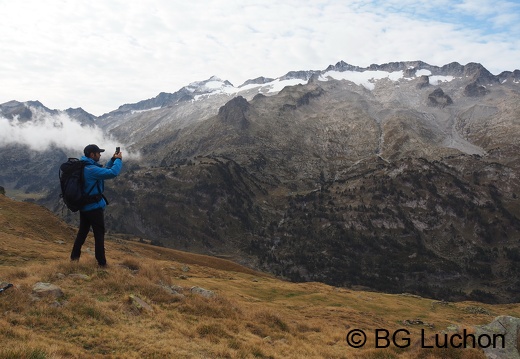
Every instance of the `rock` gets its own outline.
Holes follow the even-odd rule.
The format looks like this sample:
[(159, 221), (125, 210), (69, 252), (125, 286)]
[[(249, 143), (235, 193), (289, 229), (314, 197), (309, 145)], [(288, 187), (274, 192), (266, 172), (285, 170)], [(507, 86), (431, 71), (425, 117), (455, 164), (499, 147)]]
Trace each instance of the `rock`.
[[(476, 327), (476, 337), (481, 339), (479, 341), (484, 352), (489, 359), (498, 359), (502, 358), (515, 359), (520, 359), (520, 354), (518, 348), (518, 344), (520, 340), (520, 335), (519, 331), (520, 327), (520, 318), (508, 316), (497, 316), (494, 321), (486, 325)], [(491, 343), (487, 348), (483, 345), (487, 345), (488, 341)]]
[(416, 67), (411, 67), (403, 70), (403, 74), (405, 78), (411, 78), (416, 77), (416, 73), (417, 69)]
[(473, 82), (465, 87), (464, 92), (464, 94), (468, 97), (480, 97), (485, 95), (490, 92), (484, 86), (480, 85), (475, 82)]
[(182, 287), (180, 291), (175, 288), (178, 286), (169, 286), (163, 285), (162, 288), (168, 293), (172, 295), (181, 299), (185, 298), (185, 295), (181, 293), (182, 289)]
[(33, 287), (33, 294), (37, 296), (37, 297), (52, 296), (58, 298), (63, 296), (64, 294), (60, 287), (50, 283), (38, 282)]
[(464, 308), (465, 311), (472, 314), (478, 314), (491, 315), (491, 314), (487, 309), (477, 306), (468, 306)]
[(432, 92), (428, 97), (428, 106), (437, 107), (443, 108), (449, 105), (453, 104), (453, 102), (450, 96), (446, 95), (441, 88), (438, 88)]
[(184, 289), (182, 286), (174, 285), (173, 285), (169, 287), (171, 288), (171, 289), (179, 293), (181, 293), (185, 290)]
[(153, 311), (153, 309), (150, 305), (140, 298), (138, 296), (131, 294), (129, 297), (132, 303), (136, 308), (140, 310), (144, 310), (150, 313), (154, 312)]
[(212, 291), (204, 289), (205, 288), (197, 287), (195, 286), (190, 289), (191, 293), (195, 294), (200, 295), (207, 298), (211, 298), (215, 296), (215, 293)]
[(430, 85), (429, 80), (429, 76), (423, 75), (422, 75), (417, 82), (416, 87), (417, 89), (421, 89), (429, 86)]
[(230, 124), (240, 129), (244, 130), (249, 127), (249, 122), (246, 116), (250, 106), (247, 100), (241, 96), (237, 96), (231, 100), (219, 109), (218, 117), (221, 121), (225, 123)]
[(459, 331), (459, 327), (456, 325), (452, 324), (452, 325), (447, 326), (446, 330), (450, 332), (457, 332)]

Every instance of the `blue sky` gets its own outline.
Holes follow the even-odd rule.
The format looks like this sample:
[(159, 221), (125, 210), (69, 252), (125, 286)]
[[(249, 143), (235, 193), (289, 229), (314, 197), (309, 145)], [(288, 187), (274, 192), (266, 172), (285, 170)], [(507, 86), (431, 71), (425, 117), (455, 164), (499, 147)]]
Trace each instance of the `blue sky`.
[(194, 81), (204, 80), (215, 75), (238, 86), (248, 79), (260, 76), (279, 77), (292, 70), (321, 70), (341, 60), (359, 66), (395, 61), (421, 60), (439, 66), (455, 61), (460, 63), (479, 62), (494, 74), (520, 69), (520, 5), (518, 1), (504, 0), (421, 1), (395, 0), (381, 1), (285, 0), (190, 0), (45, 0), (0, 0), (0, 34), (0, 102), (39, 100), (49, 108), (61, 109), (81, 107), (94, 115), (101, 115), (122, 105), (154, 97), (160, 92), (173, 92)]

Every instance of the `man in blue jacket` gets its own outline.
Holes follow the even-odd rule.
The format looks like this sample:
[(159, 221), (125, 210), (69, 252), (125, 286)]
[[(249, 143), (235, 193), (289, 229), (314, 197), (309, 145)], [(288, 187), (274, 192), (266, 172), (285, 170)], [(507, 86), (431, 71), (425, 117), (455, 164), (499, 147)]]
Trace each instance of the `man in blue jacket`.
[(104, 209), (108, 203), (102, 194), (104, 190), (104, 180), (114, 178), (120, 173), (122, 166), (122, 152), (115, 153), (111, 159), (107, 162), (105, 167), (99, 164), (101, 153), (105, 151), (94, 144), (90, 144), (84, 148), (84, 155), (80, 160), (88, 162), (84, 169), (84, 191), (92, 196), (98, 196), (97, 200), (82, 207), (80, 211), (80, 222), (78, 231), (71, 254), (71, 260), (75, 261), (79, 260), (81, 253), (81, 248), (85, 241), (91, 226), (93, 231), (95, 240), (95, 258), (100, 266), (105, 267), (107, 263), (105, 255), (104, 240), (105, 230)]

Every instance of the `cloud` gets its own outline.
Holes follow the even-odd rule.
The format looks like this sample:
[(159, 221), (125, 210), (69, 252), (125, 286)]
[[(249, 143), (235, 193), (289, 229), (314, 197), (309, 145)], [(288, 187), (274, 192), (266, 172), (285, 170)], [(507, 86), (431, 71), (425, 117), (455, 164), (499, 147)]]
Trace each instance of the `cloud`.
[[(35, 151), (44, 151), (49, 149), (53, 146), (62, 149), (70, 154), (70, 157), (78, 157), (82, 155), (83, 149), (86, 145), (92, 143), (97, 144), (102, 148), (106, 148), (108, 155), (114, 152), (116, 146), (121, 146), (123, 151), (125, 151), (124, 145), (109, 136), (105, 135), (101, 129), (95, 126), (83, 126), (78, 122), (72, 119), (65, 113), (60, 113), (56, 115), (51, 115), (41, 110), (31, 107), (33, 118), (29, 121), (21, 121), (16, 117), (11, 120), (0, 116), (0, 148), (14, 144), (19, 144), (24, 145)], [(139, 154), (130, 154), (130, 158), (139, 159)], [(125, 157), (128, 157), (125, 152)]]
[(123, 105), (154, 97), (160, 92), (173, 92), (194, 81), (205, 80), (214, 74), (237, 85), (257, 76), (278, 77), (292, 70), (320, 70), (341, 60), (360, 66), (391, 61), (422, 60), (439, 66), (455, 61), (462, 63), (479, 62), (495, 74), (505, 70), (514, 70), (520, 55), (520, 14), (517, 3), (511, 1), (471, 0), (458, 1), (364, 0), (341, 1), (337, 0), (275, 0), (228, 1), (204, 0), (182, 1), (156, 0), (143, 1), (93, 0), (86, 2), (66, 0), (25, 0), (21, 2), (8, 1), (0, 2), (0, 12), (4, 14), (0, 27), (2, 35), (0, 39), (0, 102), (37, 100), (52, 108), (81, 107), (97, 116)]

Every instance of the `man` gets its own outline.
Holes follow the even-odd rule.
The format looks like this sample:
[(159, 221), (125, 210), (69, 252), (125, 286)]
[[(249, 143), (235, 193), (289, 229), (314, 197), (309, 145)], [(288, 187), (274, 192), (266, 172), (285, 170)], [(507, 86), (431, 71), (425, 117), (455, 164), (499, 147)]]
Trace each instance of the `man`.
[(84, 155), (80, 160), (88, 162), (84, 169), (84, 191), (95, 198), (92, 202), (87, 204), (80, 209), (80, 224), (71, 254), (71, 260), (75, 261), (79, 260), (81, 253), (81, 248), (85, 241), (91, 226), (93, 231), (95, 240), (95, 257), (100, 267), (105, 267), (107, 263), (105, 255), (104, 240), (105, 230), (104, 213), (104, 209), (108, 203), (102, 194), (104, 190), (104, 180), (114, 178), (120, 173), (122, 166), (122, 153), (117, 151), (104, 167), (98, 163), (101, 157), (101, 153), (105, 151), (94, 144), (90, 144), (84, 148)]

